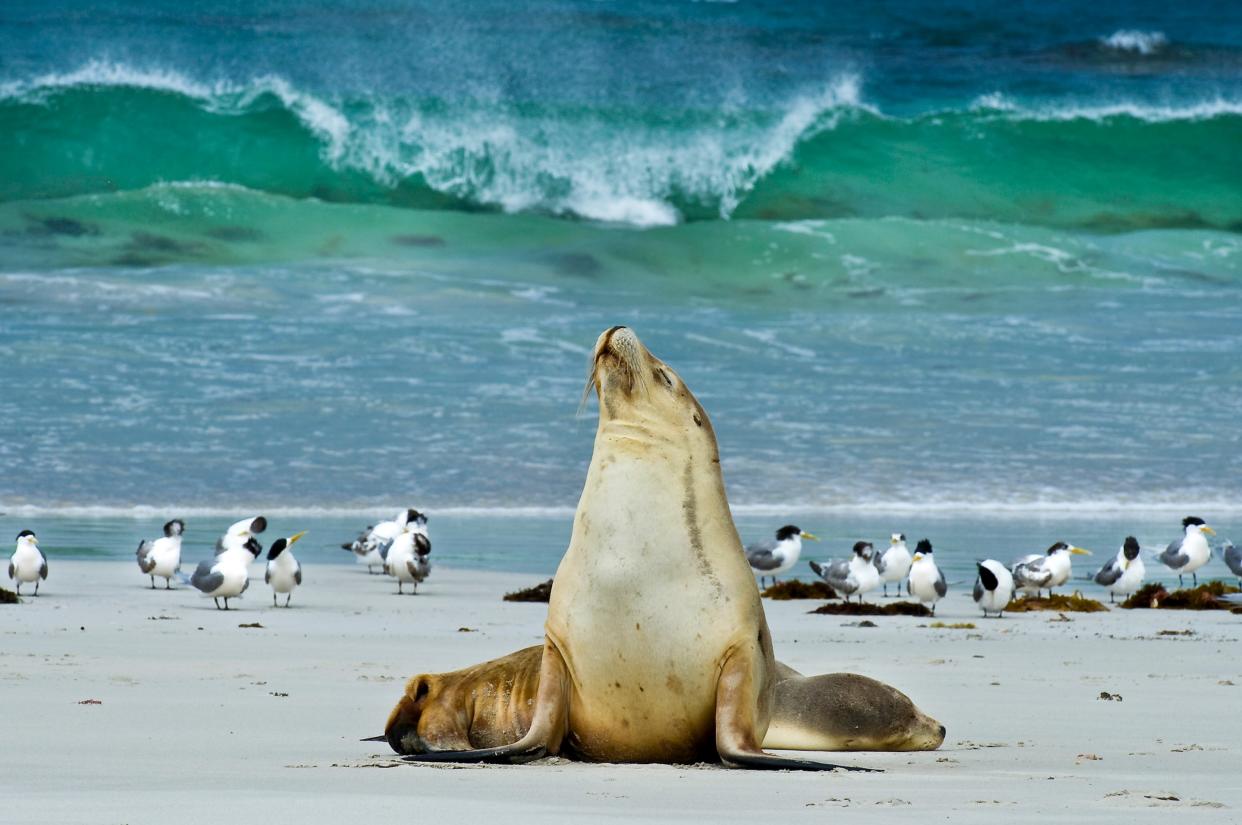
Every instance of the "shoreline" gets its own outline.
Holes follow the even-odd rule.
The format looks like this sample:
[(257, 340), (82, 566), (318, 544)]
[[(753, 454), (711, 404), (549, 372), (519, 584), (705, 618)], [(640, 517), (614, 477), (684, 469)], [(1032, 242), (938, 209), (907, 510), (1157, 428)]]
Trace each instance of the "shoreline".
[[(983, 621), (966, 593), (950, 593), (934, 620), (974, 624), (970, 629), (933, 628), (927, 619), (873, 616), (874, 629), (846, 617), (808, 615), (812, 602), (764, 602), (778, 658), (803, 672), (859, 672), (895, 685), (949, 728), (944, 747), (931, 753), (837, 754), (835, 761), (884, 768), (884, 774), (818, 775), (735, 771), (712, 766), (592, 765), (553, 759), (529, 766), (428, 767), (394, 763), (386, 748), (356, 740), (378, 733), (406, 678), (416, 673), (457, 669), (540, 641), (544, 605), (501, 602), (502, 593), (531, 584), (528, 575), (437, 568), (416, 596), (389, 596), (391, 582), (342, 565), (309, 564), (291, 609), (272, 608), (260, 576), (234, 611), (218, 611), (199, 593), (150, 591), (129, 562), (63, 561), (53, 567), (45, 596), (1, 608), (4, 692), (10, 706), (27, 710), (10, 716), (11, 746), (0, 755), (14, 822), (217, 821), (222, 798), (235, 813), (286, 808), (312, 824), (357, 815), (479, 815), (523, 822), (581, 814), (672, 821), (703, 818), (750, 823), (779, 817), (821, 822), (825, 808), (844, 807), (886, 815), (894, 808), (961, 821), (1028, 821), (1055, 814), (1100, 821), (1136, 816), (1149, 807), (1215, 816), (1240, 804), (1242, 789), (1233, 769), (1241, 746), (1227, 721), (1242, 685), (1242, 662), (1230, 654), (1242, 637), (1242, 620), (1228, 612), (1112, 611), (1059, 621), (1056, 614), (1035, 613)], [(1100, 692), (1122, 695), (1124, 701), (1103, 701)]]

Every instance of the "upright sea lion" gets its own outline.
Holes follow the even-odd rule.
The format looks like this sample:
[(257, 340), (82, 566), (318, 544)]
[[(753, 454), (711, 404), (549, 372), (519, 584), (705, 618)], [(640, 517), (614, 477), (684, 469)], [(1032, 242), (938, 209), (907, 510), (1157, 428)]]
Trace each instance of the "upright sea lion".
[[(684, 763), (717, 757), (731, 766), (818, 770), (842, 767), (766, 754), (761, 746), (770, 724), (776, 669), (770, 632), (727, 502), (715, 437), (708, 415), (676, 373), (648, 351), (630, 329), (615, 326), (601, 334), (595, 346), (588, 386), (600, 397), (599, 420), (591, 463), (574, 521), (570, 545), (558, 568), (549, 605), (534, 709), (529, 729), (517, 742), (468, 750), (414, 754), (404, 758), (414, 761), (522, 762), (566, 751), (588, 761)], [(399, 720), (387, 733), (392, 741), (404, 742), (407, 732)]]
[[(530, 728), (538, 688), (542, 646), (532, 646), (498, 659), (449, 673), (418, 675), (409, 680), (404, 693), (387, 722), (386, 737), (395, 751), (404, 754), (500, 747), (518, 741)], [(944, 741), (944, 727), (921, 711), (902, 692), (868, 677), (842, 673), (805, 677), (778, 661), (772, 719), (763, 743), (764, 747), (791, 750), (856, 751), (897, 751), (934, 750)]]

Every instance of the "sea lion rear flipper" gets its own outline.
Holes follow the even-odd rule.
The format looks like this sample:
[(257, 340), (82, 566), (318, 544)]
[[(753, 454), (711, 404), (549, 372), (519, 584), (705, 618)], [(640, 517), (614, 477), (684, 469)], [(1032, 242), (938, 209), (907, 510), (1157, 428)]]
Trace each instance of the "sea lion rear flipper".
[[(540, 664), (539, 686), (535, 701), (535, 709), (530, 728), (522, 738), (511, 744), (497, 747), (457, 751), (439, 751), (406, 755), (401, 758), (408, 762), (440, 762), (518, 764), (533, 761), (558, 752), (568, 727), (568, 669), (559, 651), (550, 641), (545, 641)], [(386, 735), (390, 743), (401, 740), (400, 732), (389, 730)]]
[(756, 645), (742, 650), (734, 650), (723, 665), (717, 689), (716, 724), (716, 745), (719, 756), (726, 765), (743, 768), (787, 770), (832, 770), (871, 771), (875, 769), (826, 763), (777, 756), (763, 751), (756, 735), (759, 692), (754, 657), (761, 655)]

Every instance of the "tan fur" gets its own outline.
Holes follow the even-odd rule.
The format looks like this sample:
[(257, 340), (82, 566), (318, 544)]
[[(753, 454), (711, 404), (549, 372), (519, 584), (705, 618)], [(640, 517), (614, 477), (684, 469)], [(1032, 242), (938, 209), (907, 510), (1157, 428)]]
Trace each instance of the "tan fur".
[[(517, 742), (530, 728), (538, 686), (542, 646), (531, 646), (504, 657), (453, 672), (437, 674), (421, 674), (410, 679), (387, 724), (386, 731), (402, 731), (402, 740), (393, 744), (397, 752), (412, 753), (502, 746)], [(841, 673), (807, 678), (778, 662), (771, 722), (762, 746), (787, 750), (858, 751), (891, 751), (934, 750), (943, 742), (943, 732), (938, 722), (920, 711), (904, 694), (885, 684), (866, 677)]]
[[(590, 377), (600, 399), (599, 422), (592, 456), (568, 548), (557, 571), (551, 595), (530, 728), (513, 744), (456, 753), (438, 752), (415, 757), (428, 761), (523, 761), (566, 750), (591, 761), (686, 762), (715, 756), (732, 765), (770, 768), (825, 769), (830, 765), (774, 757), (759, 750), (771, 718), (775, 661), (761, 602), (728, 506), (714, 433), (706, 412), (672, 369), (650, 353), (630, 330), (616, 326), (598, 337)], [(409, 712), (400, 709), (386, 731), (391, 744), (418, 740), (409, 731)]]

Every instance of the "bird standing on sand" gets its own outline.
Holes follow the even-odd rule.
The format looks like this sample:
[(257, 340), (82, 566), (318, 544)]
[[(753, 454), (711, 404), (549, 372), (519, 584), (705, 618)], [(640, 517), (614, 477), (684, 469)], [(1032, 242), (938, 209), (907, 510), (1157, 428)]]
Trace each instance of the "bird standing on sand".
[(285, 608), (289, 608), (292, 591), (302, 583), (302, 569), (300, 563), (293, 555), (291, 549), (293, 544), (306, 534), (305, 530), (285, 538), (278, 538), (271, 545), (268, 552), (268, 560), (265, 573), (265, 583), (269, 584), (273, 592), (273, 605), (277, 607), (277, 594), (286, 594)]
[(247, 542), (237, 548), (232, 548), (220, 553), (211, 561), (201, 561), (189, 580), (191, 584), (206, 595), (212, 597), (218, 610), (220, 607), (220, 598), (224, 600), (224, 610), (229, 610), (228, 599), (239, 597), (249, 586), (249, 564), (263, 551), (257, 541)]
[(357, 563), (366, 565), (369, 573), (373, 573), (373, 567), (378, 566), (383, 573), (386, 567), (384, 558), (388, 548), (407, 526), (412, 526), (415, 531), (427, 535), (428, 516), (413, 508), (406, 508), (398, 513), (394, 519), (370, 526), (365, 530), (352, 542), (341, 545), (342, 549), (349, 550), (355, 554)]
[(138, 565), (142, 572), (150, 576), (151, 589), (155, 589), (155, 576), (163, 577), (166, 581), (166, 589), (171, 589), (171, 578), (180, 570), (182, 537), (186, 524), (178, 518), (166, 523), (163, 527), (163, 537), (153, 540), (142, 540), (138, 546), (136, 553)]
[(1183, 586), (1183, 574), (1192, 573), (1194, 585), (1197, 586), (1197, 570), (1210, 561), (1211, 551), (1204, 533), (1214, 535), (1215, 531), (1200, 518), (1191, 515), (1183, 520), (1184, 535), (1171, 543), (1157, 558), (1179, 576), (1179, 586)]
[(776, 531), (775, 538), (761, 541), (747, 546), (745, 552), (748, 561), (753, 570), (759, 574), (761, 587), (765, 576), (770, 576), (774, 585), (776, 581), (776, 576), (792, 569), (799, 559), (802, 548), (802, 539), (819, 541), (818, 537), (793, 525), (786, 525)]
[(912, 564), (912, 557), (906, 545), (906, 538), (904, 534), (894, 533), (890, 539), (890, 546), (881, 553), (877, 553), (874, 557), (874, 562), (883, 583), (884, 595), (887, 598), (887, 587), (889, 583), (897, 583), (896, 596), (900, 596), (900, 583), (909, 572)]
[(47, 559), (37, 545), (38, 541), (34, 532), (30, 530), (23, 530), (17, 535), (15, 550), (11, 557), (8, 569), (9, 578), (15, 583), (15, 594), (20, 595), (20, 587), (22, 583), (35, 583), (34, 597), (38, 595), (40, 581), (47, 579), (48, 573)]
[(1228, 568), (1238, 577), (1240, 586), (1242, 586), (1242, 549), (1237, 548), (1231, 541), (1226, 541), (1221, 548), (1221, 552), (1224, 560)]
[(1022, 557), (1015, 561), (1011, 569), (1011, 573), (1015, 586), (1025, 594), (1039, 596), (1042, 589), (1048, 589), (1051, 595), (1052, 588), (1063, 585), (1070, 577), (1072, 570), (1071, 555), (1090, 555), (1090, 551), (1059, 541), (1050, 546), (1043, 556), (1033, 554)]
[(933, 559), (933, 550), (930, 541), (926, 538), (919, 541), (912, 559), (906, 585), (908, 594), (916, 598), (922, 603), (931, 603), (931, 611), (934, 616), (935, 603), (947, 594), (947, 584), (945, 578)]
[(1010, 571), (996, 560), (990, 559), (977, 563), (978, 576), (973, 591), (974, 601), (982, 608), (985, 618), (991, 613), (995, 613), (998, 618), (1002, 617), (1003, 611), (1012, 599), (1014, 592), (1014, 579)]
[(842, 559), (833, 561), (827, 565), (821, 565), (814, 561), (809, 562), (811, 567), (830, 587), (847, 601), (851, 595), (857, 595), (861, 604), (863, 594), (875, 589), (880, 583), (880, 574), (872, 562), (874, 551), (873, 545), (869, 542), (860, 541), (854, 544), (851, 557), (847, 560)]
[(1094, 581), (1108, 590), (1110, 594), (1110, 604), (1115, 602), (1114, 594), (1126, 595), (1132, 594), (1139, 589), (1145, 576), (1145, 565), (1141, 557), (1141, 549), (1136, 537), (1128, 536), (1115, 557), (1105, 564), (1103, 568), (1095, 575)]
[(392, 543), (386, 550), (385, 565), (386, 572), (398, 580), (399, 587), (398, 594), (402, 594), (404, 583), (413, 583), (413, 593), (417, 594), (417, 585), (429, 575), (431, 546), (429, 538), (423, 533), (406, 528)]
[(239, 521), (230, 526), (222, 536), (218, 538), (215, 547), (215, 555), (219, 557), (226, 554), (234, 554), (247, 565), (261, 554), (264, 549), (256, 537), (267, 529), (267, 521), (262, 515)]

